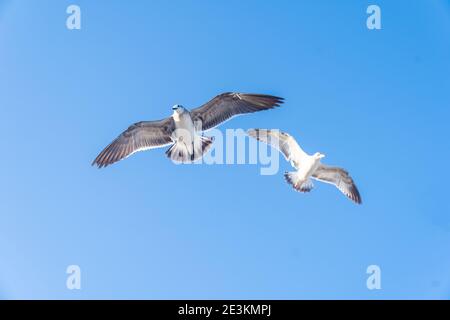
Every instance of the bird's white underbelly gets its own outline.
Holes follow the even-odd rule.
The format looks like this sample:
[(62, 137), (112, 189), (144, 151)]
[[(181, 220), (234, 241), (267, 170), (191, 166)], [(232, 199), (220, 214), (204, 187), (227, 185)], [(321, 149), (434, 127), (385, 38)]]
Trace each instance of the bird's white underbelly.
[(174, 136), (175, 141), (183, 142), (188, 146), (192, 145), (195, 133), (195, 130), (194, 125), (189, 113), (186, 113), (181, 115), (173, 117), (175, 123), (175, 127), (176, 129), (173, 134)]
[(301, 165), (298, 171), (299, 178), (302, 180), (306, 180), (312, 176), (312, 175), (316, 170), (320, 164), (320, 160), (316, 160), (312, 159), (311, 160), (306, 162)]

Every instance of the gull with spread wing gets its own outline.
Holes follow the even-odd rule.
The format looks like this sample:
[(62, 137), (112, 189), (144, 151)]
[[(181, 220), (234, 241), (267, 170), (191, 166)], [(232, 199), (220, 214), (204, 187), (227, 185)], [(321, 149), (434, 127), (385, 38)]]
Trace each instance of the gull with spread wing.
[(359, 192), (348, 172), (341, 168), (328, 166), (321, 163), (321, 159), (326, 156), (317, 151), (314, 155), (309, 155), (303, 151), (294, 138), (288, 134), (278, 130), (256, 129), (251, 129), (247, 131), (248, 135), (258, 140), (270, 145), (280, 151), (296, 170), (292, 172), (286, 172), (284, 175), (287, 182), (296, 190), (300, 192), (308, 192), (312, 190), (313, 186), (312, 179), (335, 185), (341, 192), (354, 202), (358, 204), (362, 203), (361, 197)]
[(284, 99), (276, 96), (257, 94), (233, 93), (222, 93), (200, 107), (190, 111), (180, 105), (173, 106), (173, 115), (165, 119), (157, 121), (146, 121), (135, 123), (120, 135), (98, 155), (92, 164), (102, 168), (128, 157), (136, 152), (170, 145), (170, 147), (165, 154), (175, 162), (186, 163), (192, 162), (202, 157), (208, 150), (213, 142), (212, 138), (201, 135), (202, 131), (214, 128), (223, 122), (237, 115), (272, 109), (281, 105)]

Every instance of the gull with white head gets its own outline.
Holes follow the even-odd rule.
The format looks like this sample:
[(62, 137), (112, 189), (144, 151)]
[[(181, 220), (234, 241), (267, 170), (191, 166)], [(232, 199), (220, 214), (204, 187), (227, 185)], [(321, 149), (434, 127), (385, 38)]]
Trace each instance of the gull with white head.
[(184, 163), (190, 163), (202, 157), (209, 149), (213, 141), (212, 137), (203, 136), (202, 132), (216, 127), (225, 121), (239, 115), (272, 109), (281, 105), (284, 99), (279, 97), (263, 94), (229, 93), (221, 94), (199, 107), (192, 110), (187, 109), (180, 105), (172, 106), (173, 115), (163, 120), (153, 121), (144, 121), (133, 124), (105, 148), (92, 163), (100, 168), (105, 167), (128, 157), (137, 152), (160, 147), (171, 146), (165, 154), (175, 162)]
[(296, 170), (292, 172), (286, 172), (284, 175), (287, 182), (296, 190), (300, 192), (310, 192), (313, 188), (312, 179), (335, 185), (341, 192), (354, 202), (358, 204), (362, 203), (361, 197), (359, 192), (348, 172), (341, 168), (328, 166), (321, 163), (321, 160), (326, 156), (320, 152), (310, 155), (303, 151), (294, 138), (288, 134), (278, 130), (258, 129), (251, 129), (247, 131), (248, 135), (273, 147), (280, 151)]

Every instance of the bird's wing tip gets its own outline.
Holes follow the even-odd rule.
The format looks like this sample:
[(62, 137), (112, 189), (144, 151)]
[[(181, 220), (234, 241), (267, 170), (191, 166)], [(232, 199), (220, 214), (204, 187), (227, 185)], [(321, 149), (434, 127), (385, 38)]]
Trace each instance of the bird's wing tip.
[(104, 164), (97, 161), (97, 159), (95, 160), (91, 163), (91, 166), (95, 168), (100, 169), (107, 166), (107, 164)]

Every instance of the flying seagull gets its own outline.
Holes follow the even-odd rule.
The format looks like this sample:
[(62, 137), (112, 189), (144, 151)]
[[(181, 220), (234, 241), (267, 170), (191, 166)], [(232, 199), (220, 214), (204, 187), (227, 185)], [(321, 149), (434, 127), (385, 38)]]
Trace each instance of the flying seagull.
[(133, 124), (102, 151), (92, 163), (100, 168), (105, 167), (130, 156), (136, 152), (170, 145), (170, 147), (165, 154), (174, 161), (184, 163), (192, 162), (203, 156), (208, 150), (213, 142), (213, 138), (201, 135), (202, 131), (214, 128), (223, 122), (237, 115), (271, 109), (279, 106), (283, 103), (284, 99), (276, 96), (257, 94), (233, 93), (222, 93), (200, 107), (190, 111), (180, 105), (173, 105), (173, 114), (168, 118), (157, 121), (144, 121)]
[(310, 192), (313, 188), (312, 179), (335, 185), (341, 192), (354, 202), (358, 204), (362, 203), (361, 197), (357, 188), (347, 171), (341, 168), (328, 166), (321, 163), (320, 160), (326, 156), (317, 151), (314, 155), (309, 155), (303, 151), (294, 138), (288, 134), (278, 130), (256, 129), (251, 129), (247, 131), (248, 135), (258, 140), (268, 144), (279, 150), (297, 171), (291, 172), (286, 172), (284, 175), (287, 182), (292, 185), (294, 189), (300, 192)]

